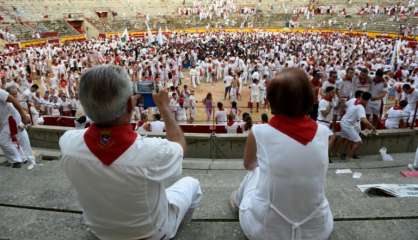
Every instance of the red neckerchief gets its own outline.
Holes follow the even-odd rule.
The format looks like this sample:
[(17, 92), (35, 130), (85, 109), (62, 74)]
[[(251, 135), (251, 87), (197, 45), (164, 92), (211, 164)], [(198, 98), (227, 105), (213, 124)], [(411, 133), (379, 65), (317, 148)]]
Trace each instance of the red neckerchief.
[(10, 132), (10, 136), (13, 142), (17, 143), (18, 141), (17, 142), (17, 137), (18, 129), (17, 124), (15, 120), (12, 116), (9, 116), (8, 121)]
[(381, 82), (385, 82), (384, 81), (383, 77), (382, 79), (379, 79), (375, 77), (373, 80), (374, 83), (377, 84)]
[(319, 79), (312, 79), (311, 84), (315, 87), (320, 87), (321, 85), (321, 83)]
[(393, 109), (396, 110), (401, 110), (401, 108), (398, 104), (394, 106)]
[(145, 122), (141, 120), (139, 120), (137, 124), (137, 127), (141, 127)]
[(230, 128), (234, 123), (234, 121), (228, 121), (227, 124)]
[(331, 102), (333, 98), (334, 97), (324, 96), (323, 99), (329, 102)]
[(360, 99), (356, 99), (355, 104), (356, 105), (360, 105), (361, 104), (361, 100)]
[(297, 117), (293, 118), (282, 115), (274, 115), (270, 121), (269, 120), (269, 125), (300, 143), (306, 145), (313, 140), (316, 134), (318, 127), (317, 123), (310, 118), (306, 116), (302, 117)]
[(84, 135), (84, 139), (86, 144), (89, 149), (104, 165), (109, 166), (132, 145), (135, 141), (137, 137), (137, 133), (132, 129), (132, 125), (128, 124), (116, 126), (108, 128), (100, 128), (93, 124), (87, 129)]

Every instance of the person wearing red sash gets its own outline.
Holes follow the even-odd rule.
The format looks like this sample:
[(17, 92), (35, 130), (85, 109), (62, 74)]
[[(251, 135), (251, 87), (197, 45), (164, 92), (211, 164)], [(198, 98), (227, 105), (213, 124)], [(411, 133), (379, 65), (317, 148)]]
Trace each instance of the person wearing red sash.
[(79, 203), (83, 211), (83, 217), (90, 230), (100, 239), (116, 239), (121, 240), (136, 239), (170, 239), (175, 236), (181, 222), (190, 217), (193, 210), (199, 203), (202, 195), (199, 180), (189, 177), (182, 178), (171, 186), (166, 188), (167, 181), (180, 176), (182, 171), (182, 161), (186, 145), (184, 135), (170, 112), (168, 94), (164, 89), (152, 96), (164, 120), (166, 127), (166, 139), (142, 137), (134, 131), (130, 121), (133, 109), (137, 104), (139, 97), (133, 94), (133, 86), (126, 71), (119, 66), (107, 65), (101, 65), (90, 69), (84, 73), (81, 78), (79, 90), (79, 98), (85, 112), (92, 122), (89, 128), (85, 129), (67, 131), (60, 139), (59, 143), (62, 155), (62, 164), (64, 171), (77, 193)]
[[(375, 127), (367, 120), (366, 112), (365, 108), (367, 107), (368, 103), (372, 96), (369, 92), (363, 92), (360, 99), (356, 100), (353, 106), (349, 107), (346, 112), (342, 118), (340, 122), (341, 130), (340, 134), (343, 140), (343, 146), (347, 146), (348, 149), (347, 154), (348, 161), (353, 158), (358, 158), (356, 153), (360, 146), (362, 142), (359, 129), (360, 124), (362, 124), (368, 129), (375, 131)], [(345, 158), (345, 152), (341, 155)], [(348, 144), (345, 143), (348, 141)]]
[(241, 228), (248, 239), (277, 239), (304, 240), (313, 239), (324, 240), (329, 238), (333, 228), (333, 217), (325, 193), (326, 176), (328, 167), (328, 144), (329, 138), (332, 134), (328, 127), (318, 124), (307, 115), (313, 107), (316, 97), (306, 74), (301, 68), (287, 68), (276, 75), (267, 87), (267, 96), (273, 116), (267, 124), (258, 124), (253, 126), (249, 133), (244, 154), (244, 166), (249, 172), (241, 183), (239, 189), (231, 194), (230, 203), (233, 210), (238, 210)]
[[(20, 168), (23, 161), (21, 154), (19, 152), (17, 142), (18, 127), (12, 116), (11, 108), (14, 108), (18, 111), (24, 124), (29, 124), (30, 120), (26, 113), (22, 107), (17, 100), (6, 91), (0, 88), (0, 148), (3, 152), (5, 156), (8, 161), (8, 165), (10, 165), (15, 168)], [(10, 102), (13, 106), (9, 106)]]

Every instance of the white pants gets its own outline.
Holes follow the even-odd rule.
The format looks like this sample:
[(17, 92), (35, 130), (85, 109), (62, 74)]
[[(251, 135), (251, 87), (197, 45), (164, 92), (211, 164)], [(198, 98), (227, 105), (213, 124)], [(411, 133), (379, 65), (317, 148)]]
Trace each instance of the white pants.
[(345, 124), (341, 122), (340, 124), (341, 128), (341, 134), (340, 132), (341, 137), (346, 139), (352, 142), (357, 143), (361, 143), (362, 141), (358, 130), (357, 127), (355, 127)]
[[(199, 182), (197, 179), (190, 177), (184, 177), (179, 180), (167, 189), (166, 190), (167, 199), (169, 203), (169, 209), (168, 218), (165, 224), (161, 230), (169, 239), (174, 238), (182, 221), (186, 214), (189, 209), (195, 209), (199, 204), (202, 197), (202, 193)], [(156, 236), (155, 235), (156, 239), (161, 239), (161, 236)]]
[[(408, 119), (408, 123), (411, 125), (412, 124), (414, 119), (415, 109), (406, 108), (404, 111), (409, 115)], [(418, 112), (416, 118), (417, 120), (418, 118)]]
[(4, 125), (2, 129), (0, 129), (0, 147), (5, 155), (6, 159), (10, 162), (21, 162), (23, 161), (18, 149), (18, 145), (12, 141), (11, 137), (10, 136), (10, 130), (8, 125)]
[(262, 232), (262, 224), (254, 219), (253, 213), (248, 209), (251, 204), (251, 199), (254, 198), (259, 177), (259, 169), (258, 166), (255, 170), (251, 171), (246, 175), (241, 183), (238, 191), (235, 196), (234, 200), (237, 206), (239, 206), (239, 219), (241, 228), (245, 235), (249, 240), (254, 239), (257, 234), (258, 233)]
[(197, 77), (195, 76), (191, 76), (191, 81), (193, 89), (194, 88), (196, 88), (197, 84)]
[(25, 161), (29, 161), (31, 164), (35, 164), (35, 156), (34, 158), (33, 153), (28, 135), (26, 129), (22, 129), (24, 130), (18, 132), (17, 137), (18, 143), (19, 141), (20, 148), (19, 148), (23, 157), (24, 162)]

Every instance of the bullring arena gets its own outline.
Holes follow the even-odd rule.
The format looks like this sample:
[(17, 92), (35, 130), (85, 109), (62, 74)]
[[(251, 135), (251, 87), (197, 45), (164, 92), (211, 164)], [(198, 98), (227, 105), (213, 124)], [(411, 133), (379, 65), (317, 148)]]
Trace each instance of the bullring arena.
[[(325, 194), (333, 222), (332, 233), (325, 238), (299, 229), (313, 227), (300, 219), (282, 220), (289, 226), (286, 239), (330, 239), (335, 240), (418, 239), (417, 181), (418, 157), (418, 92), (418, 3), (414, 0), (403, 1), (321, 0), (296, 1), (278, 0), (89, 0), (33, 0), (0, 0), (0, 152), (0, 240), (19, 240), (158, 239), (153, 235), (134, 238), (98, 235), (93, 217), (86, 224), (86, 216), (90, 213), (80, 190), (68, 174), (61, 137), (75, 129), (82, 130), (100, 126), (83, 101), (96, 97), (93, 93), (83, 98), (81, 91), (86, 72), (100, 65), (115, 66), (135, 86), (151, 81), (154, 88), (168, 92), (168, 114), (154, 106), (134, 105), (128, 126), (142, 139), (161, 138), (172, 141), (174, 128), (166, 119), (172, 119), (184, 133), (186, 149), (177, 176), (161, 177), (160, 185), (167, 188), (183, 176), (191, 176), (199, 181), (203, 196), (190, 221), (181, 224), (174, 239), (283, 239), (276, 235), (251, 236), (247, 231), (257, 226), (243, 224), (245, 207), (238, 205), (239, 213), (232, 211), (230, 196), (240, 185), (250, 170), (246, 161), (252, 132), (263, 124), (272, 125), (277, 113), (269, 101), (279, 95), (280, 89), (272, 90), (272, 85), (286, 69), (301, 70), (313, 91), (313, 106), (305, 115), (314, 123), (330, 130), (329, 161), (323, 162)], [(394, 197), (382, 192), (362, 192), (358, 186), (368, 184), (411, 184), (406, 197)], [(90, 192), (105, 188), (94, 180), (84, 181), (84, 170), (78, 170), (80, 179)], [(302, 172), (288, 168), (284, 178), (297, 179), (288, 186), (296, 186), (303, 181)], [(352, 108), (359, 108), (364, 95), (370, 95), (362, 117), (353, 121)], [(110, 222), (122, 228), (138, 222), (123, 222), (114, 211)], [(346, 126), (356, 121), (359, 128), (355, 135), (361, 142), (355, 141)], [(99, 195), (90, 194), (95, 203), (112, 197), (112, 191)], [(121, 199), (99, 210), (105, 212), (120, 205), (130, 205)], [(260, 161), (267, 146), (258, 143), (256, 160)], [(309, 197), (303, 195), (298, 198), (289, 198), (296, 203), (309, 202)], [(287, 109), (297, 108), (299, 101), (286, 100)], [(304, 135), (305, 128), (297, 129), (297, 121), (290, 122), (298, 135)], [(10, 157), (10, 148), (15, 148), (20, 160)], [(301, 166), (309, 176), (316, 168)], [(281, 211), (290, 214), (292, 207)], [(325, 226), (325, 217), (318, 222)], [(110, 84), (116, 93), (118, 86)], [(74, 138), (70, 145), (82, 138)], [(110, 86), (104, 83), (99, 89)], [(103, 90), (103, 102), (107, 93)], [(297, 100), (307, 96), (298, 95)]]

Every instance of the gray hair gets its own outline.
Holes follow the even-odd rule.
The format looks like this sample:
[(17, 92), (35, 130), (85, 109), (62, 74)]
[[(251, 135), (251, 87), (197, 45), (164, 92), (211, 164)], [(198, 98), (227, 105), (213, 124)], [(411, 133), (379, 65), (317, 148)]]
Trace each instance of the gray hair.
[(12, 92), (10, 91), (17, 90), (18, 90), (18, 88), (16, 84), (12, 83), (8, 84), (6, 84), (5, 90), (10, 93)]
[(96, 66), (86, 71), (81, 77), (79, 91), (79, 98), (87, 116), (94, 122), (98, 124), (110, 124), (118, 120), (123, 115), (127, 113), (127, 103), (129, 99), (133, 94), (133, 90), (132, 83), (126, 71), (121, 67), (113, 65), (99, 65), (101, 66)]

